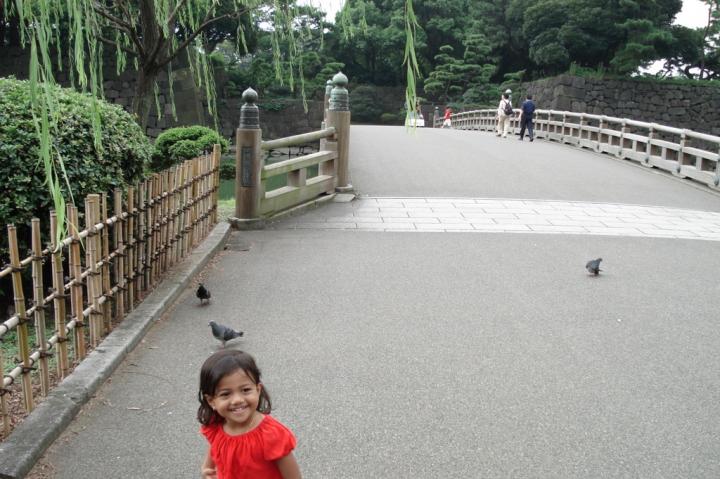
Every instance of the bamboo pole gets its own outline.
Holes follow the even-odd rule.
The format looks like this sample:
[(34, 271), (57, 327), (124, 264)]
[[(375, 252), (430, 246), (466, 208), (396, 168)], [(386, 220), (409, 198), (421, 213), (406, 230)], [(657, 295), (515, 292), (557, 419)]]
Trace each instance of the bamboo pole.
[(153, 220), (153, 194), (152, 179), (148, 179), (146, 186), (147, 189), (146, 194), (146, 251), (146, 264), (145, 268), (146, 289), (150, 289), (152, 284), (153, 247), (153, 231), (154, 227)]
[(86, 229), (89, 233), (86, 242), (86, 260), (85, 264), (89, 272), (87, 279), (88, 301), (91, 305), (89, 321), (91, 342), (94, 347), (98, 345), (102, 336), (99, 318), (98, 316), (102, 314), (100, 306), (98, 301), (101, 295), (101, 287), (98, 281), (98, 276), (97, 263), (99, 255), (98, 250), (98, 235), (94, 226), (97, 222), (99, 214), (99, 195), (95, 194), (86, 195), (85, 202), (85, 211)]
[[(108, 334), (112, 327), (111, 321), (112, 319), (112, 314), (110, 301), (113, 296), (111, 288), (110, 274), (109, 249), (109, 237), (107, 221), (108, 217), (108, 200), (106, 192), (101, 194), (101, 208), (100, 212), (101, 216), (100, 220), (104, 225), (100, 237), (101, 245), (102, 265), (101, 269), (102, 273), (101, 279), (102, 285), (102, 293), (105, 300), (102, 305), (103, 321), (103, 335)], [(123, 297), (125, 293), (125, 289), (119, 289), (115, 296)], [(117, 257), (120, 261), (124, 261), (124, 256), (120, 253)], [(119, 320), (123, 316), (118, 316)], [(119, 217), (117, 221), (121, 221)]]
[[(2, 417), (3, 431), (5, 436), (9, 435), (11, 428), (10, 417), (8, 412), (7, 401), (6, 395), (10, 392), (3, 387), (2, 379), (0, 379), (0, 415)], [(4, 364), (3, 351), (0, 347), (0, 378), (4, 378), (5, 377), (3, 365)]]
[(56, 212), (53, 210), (50, 214), (50, 226), (52, 261), (52, 278), (54, 294), (54, 298), (53, 302), (54, 306), (55, 328), (57, 336), (57, 348), (56, 348), (58, 375), (63, 379), (68, 373), (69, 367), (65, 319), (66, 317), (66, 307), (64, 278), (62, 260), (62, 248), (58, 248), (55, 243), (58, 229)]
[(129, 187), (127, 193), (127, 209), (129, 213), (128, 219), (124, 226), (125, 237), (127, 240), (127, 259), (126, 263), (127, 269), (127, 275), (129, 279), (128, 288), (128, 310), (133, 310), (134, 306), (137, 283), (137, 277), (136, 273), (137, 269), (136, 258), (137, 260), (136, 247), (135, 224), (136, 213), (135, 202), (135, 187)]
[(197, 222), (198, 216), (198, 201), (197, 203), (199, 187), (198, 183), (199, 169), (199, 162), (197, 158), (192, 161), (192, 172), (191, 201), (193, 201), (190, 220), (191, 220), (190, 243), (191, 248), (195, 246), (198, 236), (198, 226)]
[(57, 214), (53, 209), (50, 214), (50, 226), (52, 261), (52, 278), (54, 294), (54, 298), (53, 302), (54, 306), (55, 330), (58, 338), (56, 349), (58, 374), (62, 379), (68, 374), (69, 367), (65, 319), (66, 315), (65, 287), (62, 260), (62, 248), (58, 248), (55, 243), (57, 236)]
[(189, 253), (191, 246), (190, 236), (191, 226), (191, 208), (189, 204), (191, 193), (191, 161), (187, 160), (184, 164), (184, 172), (183, 205), (184, 216), (183, 227), (183, 256), (185, 256)]
[(31, 220), (31, 230), (32, 253), (33, 258), (32, 267), (33, 297), (35, 308), (34, 315), (36, 335), (36, 341), (40, 353), (39, 362), (41, 386), (41, 393), (44, 397), (48, 394), (50, 387), (50, 383), (48, 357), (46, 335), (44, 303), (43, 268), (43, 251), (41, 239), (40, 221), (37, 217)]
[(74, 335), (75, 356), (77, 360), (81, 360), (85, 358), (86, 354), (85, 341), (85, 325), (83, 313), (83, 303), (82, 272), (80, 249), (80, 240), (77, 208), (73, 205), (67, 205), (68, 213), (67, 215), (71, 230), (72, 240), (70, 247), (69, 263), (70, 275), (72, 279), (71, 292), (71, 312), (75, 322)]
[(31, 379), (30, 374), (31, 368), (28, 331), (27, 324), (28, 320), (26, 316), (24, 292), (22, 286), (22, 279), (16, 227), (11, 224), (7, 226), (8, 232), (8, 244), (10, 255), (10, 265), (12, 269), (12, 277), (15, 311), (19, 319), (16, 330), (17, 334), (18, 352), (22, 368), (22, 386), (24, 407), (27, 412), (31, 412), (34, 408), (34, 404)]
[(139, 286), (139, 291), (145, 291), (147, 287), (147, 283), (145, 274), (145, 266), (147, 261), (146, 256), (146, 244), (147, 240), (146, 235), (147, 230), (146, 223), (146, 182), (139, 183), (138, 192), (138, 233), (136, 241), (137, 245), (138, 245), (136, 249), (138, 257), (138, 268), (137, 270)]
[(213, 159), (214, 157), (213, 167), (215, 170), (213, 177), (213, 182), (212, 186), (213, 190), (212, 206), (213, 206), (211, 221), (213, 225), (217, 223), (218, 209), (217, 209), (219, 190), (219, 167), (221, 159), (221, 147), (218, 143), (213, 146)]
[(169, 169), (160, 174), (161, 190), (160, 188), (161, 202), (161, 208), (160, 221), (161, 229), (160, 234), (161, 256), (161, 272), (167, 271), (169, 259), (168, 257), (169, 251), (168, 247), (169, 243), (169, 236), (168, 232), (169, 222), (169, 195), (166, 194), (169, 189)]
[(118, 320), (122, 319), (125, 314), (125, 304), (124, 291), (126, 286), (125, 277), (125, 250), (123, 236), (123, 230), (126, 222), (122, 218), (122, 190), (119, 188), (115, 188), (113, 193), (114, 211), (114, 215), (118, 219), (114, 226), (114, 240), (113, 245), (115, 250), (118, 254), (115, 261), (114, 276), (115, 283), (118, 287), (118, 293), (116, 293), (115, 300), (116, 311), (115, 315)]
[(173, 166), (168, 173), (168, 213), (167, 236), (167, 251), (166, 249), (167, 265), (169, 269), (175, 262), (175, 250), (176, 246), (175, 233), (175, 216), (176, 212), (175, 205), (175, 189), (177, 166)]

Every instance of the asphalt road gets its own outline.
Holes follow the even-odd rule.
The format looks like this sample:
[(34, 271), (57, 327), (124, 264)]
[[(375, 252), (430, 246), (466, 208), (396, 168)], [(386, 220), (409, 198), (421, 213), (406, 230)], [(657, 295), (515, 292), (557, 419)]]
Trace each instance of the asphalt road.
[[(245, 330), (246, 337), (228, 345), (255, 354), (273, 398), (275, 414), (298, 435), (297, 455), (305, 478), (437, 478), (518, 477), (650, 478), (671, 477), (715, 478), (720, 476), (720, 334), (718, 316), (720, 242), (710, 241), (570, 235), (280, 230), (234, 233), (226, 249), (202, 274), (214, 297), (210, 305), (201, 307), (189, 288), (166, 319), (158, 323), (46, 455), (35, 472), (58, 478), (92, 477), (113, 478), (196, 478), (206, 446), (194, 418), (199, 365), (217, 346), (206, 325), (209, 318)], [(720, 198), (672, 178), (597, 155), (553, 144), (497, 139), (489, 134), (423, 130), (409, 139), (397, 128), (353, 127), (352, 180), (359, 193), (377, 196), (453, 196), (543, 198), (665, 205), (718, 211)], [(605, 273), (596, 278), (585, 274), (585, 260), (602, 255)], [(358, 143), (374, 141), (377, 157)]]

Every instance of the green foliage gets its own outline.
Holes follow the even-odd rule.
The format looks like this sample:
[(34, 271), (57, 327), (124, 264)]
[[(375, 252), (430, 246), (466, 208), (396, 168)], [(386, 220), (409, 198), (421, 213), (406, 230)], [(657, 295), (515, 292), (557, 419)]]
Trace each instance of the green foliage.
[[(75, 200), (80, 202), (87, 194), (105, 192), (137, 182), (143, 178), (152, 150), (152, 146), (132, 117), (120, 107), (99, 101), (97, 105), (102, 127), (100, 132), (103, 151), (99, 151), (95, 145), (91, 118), (92, 98), (88, 95), (53, 86), (52, 92), (56, 102), (55, 107), (60, 120), (51, 145), (54, 161), (62, 160)], [(31, 111), (30, 82), (0, 77), (0, 159), (0, 181), (5, 187), (0, 199), (0, 224), (14, 223), (20, 227), (29, 223), (32, 217), (38, 217), (47, 228), (52, 203), (45, 182), (45, 167), (39, 156), (40, 145)], [(68, 185), (63, 180), (59, 184), (65, 197), (69, 197)]]
[(235, 160), (236, 159), (232, 158), (224, 159), (220, 162), (219, 173), (221, 180), (229, 180), (235, 178), (236, 170)]
[(360, 85), (350, 91), (350, 102), (352, 110), (352, 116), (353, 120), (362, 123), (374, 123), (378, 122), (383, 111), (382, 105), (378, 102), (377, 93), (377, 88), (372, 85)]
[(203, 126), (175, 127), (165, 131), (156, 139), (154, 151), (152, 155), (152, 171), (160, 171), (187, 160), (198, 156), (205, 151), (212, 151), (213, 145), (219, 142), (222, 152), (227, 151), (228, 141), (213, 130)]
[(400, 115), (392, 113), (386, 113), (388, 112), (380, 114), (380, 123), (387, 125), (398, 125), (402, 124), (401, 117)]

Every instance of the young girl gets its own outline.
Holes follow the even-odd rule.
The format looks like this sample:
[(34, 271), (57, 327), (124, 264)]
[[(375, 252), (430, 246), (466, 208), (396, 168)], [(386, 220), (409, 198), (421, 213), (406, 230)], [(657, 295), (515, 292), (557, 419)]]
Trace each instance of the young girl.
[(202, 469), (202, 479), (301, 479), (300, 469), (292, 452), (297, 441), (289, 429), (269, 415), (271, 408), (270, 398), (261, 381), (261, 374), (252, 356), (244, 352), (236, 350), (222, 350), (210, 356), (201, 367), (198, 418), (202, 425), (200, 430), (210, 444)]

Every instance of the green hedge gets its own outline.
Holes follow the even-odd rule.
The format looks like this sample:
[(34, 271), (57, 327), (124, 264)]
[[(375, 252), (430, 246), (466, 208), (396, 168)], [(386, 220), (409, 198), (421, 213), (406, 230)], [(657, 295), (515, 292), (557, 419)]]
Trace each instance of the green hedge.
[[(62, 159), (76, 203), (81, 203), (87, 194), (109, 192), (116, 187), (122, 187), (143, 179), (152, 153), (152, 145), (132, 117), (119, 106), (100, 101), (98, 106), (102, 124), (102, 154), (95, 149), (91, 121), (92, 97), (68, 89), (56, 87), (54, 93), (58, 107), (58, 130), (53, 139), (52, 148)], [(0, 78), (0, 180), (4, 190), (0, 198), (0, 227), (5, 228), (6, 223), (13, 223), (20, 228), (26, 227), (34, 216), (39, 218), (47, 229), (52, 202), (45, 180), (44, 166), (39, 156), (39, 143), (31, 111), (29, 82), (8, 78)], [(64, 180), (60, 181), (66, 200), (70, 198)]]
[(167, 130), (158, 136), (155, 143), (155, 148), (152, 157), (152, 171), (160, 171), (187, 160), (198, 156), (206, 151), (212, 151), (213, 145), (217, 143), (221, 145), (222, 152), (226, 152), (228, 148), (228, 141), (212, 129), (202, 126), (174, 127)]

